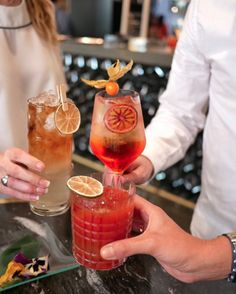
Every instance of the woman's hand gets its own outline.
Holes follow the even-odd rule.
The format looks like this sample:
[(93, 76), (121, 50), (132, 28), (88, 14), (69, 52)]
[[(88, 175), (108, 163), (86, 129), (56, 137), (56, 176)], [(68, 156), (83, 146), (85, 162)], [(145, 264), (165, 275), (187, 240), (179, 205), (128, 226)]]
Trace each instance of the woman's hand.
[(133, 182), (136, 184), (142, 184), (149, 180), (152, 176), (154, 172), (154, 168), (152, 162), (145, 156), (142, 155), (136, 159), (128, 168), (123, 175), (123, 178), (125, 182)]
[(38, 200), (39, 196), (43, 195), (47, 193), (50, 182), (43, 178), (38, 175), (45, 168), (44, 163), (40, 161), (26, 152), (20, 149), (16, 148), (12, 148), (7, 150), (2, 154), (0, 154), (0, 176), (1, 180), (4, 176), (8, 176), (7, 186), (0, 182), (0, 193), (6, 195), (18, 198), (24, 200), (31, 201)]
[(134, 237), (114, 242), (105, 246), (101, 250), (102, 258), (111, 260), (116, 259), (121, 259), (136, 254), (145, 254), (152, 255), (163, 267), (166, 271), (179, 280), (186, 282), (192, 282), (205, 279), (216, 279), (225, 278), (230, 272), (232, 258), (232, 254), (230, 244), (226, 238), (222, 236), (212, 240), (202, 240), (189, 234), (182, 229), (160, 208), (152, 204), (136, 195), (134, 199), (135, 203), (135, 209), (142, 218), (144, 223), (144, 233)]

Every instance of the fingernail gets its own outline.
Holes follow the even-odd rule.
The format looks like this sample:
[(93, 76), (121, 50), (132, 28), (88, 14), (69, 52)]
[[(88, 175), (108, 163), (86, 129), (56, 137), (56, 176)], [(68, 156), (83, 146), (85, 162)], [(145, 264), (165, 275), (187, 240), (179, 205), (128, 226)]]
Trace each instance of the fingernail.
[(114, 250), (112, 246), (107, 246), (101, 249), (101, 256), (105, 259), (106, 259), (110, 260), (117, 259), (115, 255), (115, 254)]
[(31, 201), (35, 201), (39, 200), (39, 196), (37, 195), (30, 195), (30, 199)]
[(48, 188), (44, 188), (38, 187), (36, 189), (36, 193), (39, 194), (47, 194), (48, 192)]
[(39, 183), (40, 186), (46, 188), (48, 188), (50, 184), (50, 181), (43, 179), (41, 179)]
[(36, 169), (39, 171), (42, 171), (44, 168), (45, 167), (43, 163), (42, 162), (38, 162), (36, 165)]

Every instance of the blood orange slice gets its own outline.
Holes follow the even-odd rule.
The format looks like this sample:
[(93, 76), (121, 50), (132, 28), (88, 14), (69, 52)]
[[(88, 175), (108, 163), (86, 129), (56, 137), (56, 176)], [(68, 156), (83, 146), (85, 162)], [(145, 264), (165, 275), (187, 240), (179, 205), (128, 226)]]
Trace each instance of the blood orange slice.
[(108, 130), (115, 133), (127, 133), (131, 131), (135, 128), (137, 124), (138, 116), (136, 109), (133, 106), (125, 104), (116, 104), (108, 109), (104, 117), (104, 123)]
[(91, 177), (85, 176), (73, 176), (75, 177), (71, 177), (67, 182), (67, 186), (73, 191), (78, 194), (82, 196), (91, 198), (96, 197), (102, 194), (103, 192), (103, 187), (102, 183), (95, 179)]

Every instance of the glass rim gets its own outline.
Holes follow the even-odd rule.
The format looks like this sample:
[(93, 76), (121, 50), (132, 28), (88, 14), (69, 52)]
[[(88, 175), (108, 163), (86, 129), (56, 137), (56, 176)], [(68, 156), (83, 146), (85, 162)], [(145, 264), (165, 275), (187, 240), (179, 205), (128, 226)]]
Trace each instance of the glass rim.
[(125, 96), (129, 95), (133, 97), (140, 97), (139, 93), (137, 91), (133, 90), (120, 89), (118, 94), (114, 96), (112, 96), (108, 95), (106, 91), (104, 90), (102, 90), (96, 93), (95, 97), (97, 96), (101, 97), (105, 99), (109, 99), (122, 98), (122, 96), (127, 95)]
[(56, 97), (57, 102), (60, 102), (58, 97), (56, 93), (51, 89), (52, 90), (44, 91), (40, 92), (38, 95), (32, 96), (26, 99), (27, 103), (30, 103), (36, 105), (41, 104), (39, 105), (43, 105), (46, 104), (42, 102), (38, 102), (37, 99), (37, 98), (44, 97), (44, 96), (51, 97), (51, 96)]
[[(109, 187), (116, 188), (120, 190), (124, 190), (128, 193), (130, 197), (134, 196), (136, 193), (136, 186), (134, 182), (132, 181), (127, 181), (123, 182), (122, 180), (119, 180), (124, 175), (115, 173), (116, 172), (109, 171), (103, 172), (105, 171), (94, 171), (94, 172), (83, 175), (89, 177), (96, 179), (103, 185), (103, 188)], [(68, 187), (71, 193), (72, 193), (76, 196), (81, 197), (88, 200), (95, 200), (99, 198), (104, 194), (102, 192), (102, 194), (91, 198), (74, 191), (74, 190)], [(114, 177), (118, 177), (118, 181), (114, 180)], [(104, 175), (107, 175), (108, 177), (104, 179)], [(113, 178), (109, 178), (109, 174), (110, 175), (113, 176)]]

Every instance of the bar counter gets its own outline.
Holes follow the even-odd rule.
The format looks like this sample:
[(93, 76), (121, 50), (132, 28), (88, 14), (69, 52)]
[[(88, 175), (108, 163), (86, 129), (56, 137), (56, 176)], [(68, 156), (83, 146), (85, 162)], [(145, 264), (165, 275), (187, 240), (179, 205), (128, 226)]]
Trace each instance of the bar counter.
[(173, 50), (165, 46), (161, 46), (156, 44), (150, 45), (146, 48), (148, 49), (144, 52), (134, 51), (130, 51), (127, 46), (123, 44), (121, 45), (110, 45), (84, 44), (73, 39), (72, 40), (68, 40), (61, 42), (61, 48), (62, 52), (69, 52), (73, 54), (78, 54), (84, 56), (93, 56), (99, 58), (108, 58), (116, 60), (117, 59), (128, 61), (132, 59), (137, 63), (149, 65), (156, 65), (164, 67), (170, 67), (172, 62), (173, 54)]
[[(124, 265), (116, 269), (109, 271), (98, 271), (90, 270), (78, 265), (75, 269), (71, 270), (52, 276), (43, 278), (35, 282), (26, 284), (9, 290), (6, 293), (11, 293), (32, 294), (37, 293), (44, 294), (49, 293), (72, 294), (78, 293), (83, 294), (91, 294), (96, 293), (100, 294), (119, 293), (132, 293), (137, 294), (156, 293), (160, 294), (164, 293), (177, 294), (183, 294), (187, 293), (196, 294), (215, 294), (219, 293), (230, 294), (236, 293), (236, 284), (231, 284), (225, 281), (220, 281), (202, 282), (191, 284), (186, 284), (178, 281), (165, 272), (153, 257), (145, 255), (137, 255), (128, 258)], [(10, 199), (5, 201), (2, 198), (0, 208), (0, 222), (5, 225), (1, 229), (1, 237), (5, 230), (11, 230), (11, 221), (15, 216), (24, 217), (36, 221), (40, 223), (47, 222), (52, 230), (68, 250), (71, 251), (70, 211), (61, 216), (44, 218), (35, 215), (30, 212), (28, 204), (23, 202), (16, 202)], [(138, 187), (138, 193), (153, 203), (160, 206), (181, 226), (187, 230), (189, 225), (192, 213), (192, 208), (173, 201), (161, 191), (161, 195), (159, 195), (159, 190), (153, 190), (151, 185)], [(74, 158), (75, 167), (74, 174), (87, 175), (96, 170), (102, 170), (102, 166), (89, 160), (76, 155)]]

